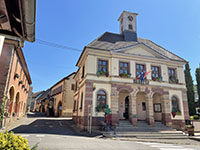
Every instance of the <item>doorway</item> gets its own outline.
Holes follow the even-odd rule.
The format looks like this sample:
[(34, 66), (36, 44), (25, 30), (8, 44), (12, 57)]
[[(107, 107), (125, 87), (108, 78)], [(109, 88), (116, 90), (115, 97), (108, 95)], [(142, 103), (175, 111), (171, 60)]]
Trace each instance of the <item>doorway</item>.
[(121, 92), (120, 90), (119, 97), (119, 118), (120, 120), (129, 119), (129, 92), (126, 90), (122, 90)]
[(125, 99), (125, 108), (124, 117), (127, 121), (129, 118), (129, 97), (128, 95)]

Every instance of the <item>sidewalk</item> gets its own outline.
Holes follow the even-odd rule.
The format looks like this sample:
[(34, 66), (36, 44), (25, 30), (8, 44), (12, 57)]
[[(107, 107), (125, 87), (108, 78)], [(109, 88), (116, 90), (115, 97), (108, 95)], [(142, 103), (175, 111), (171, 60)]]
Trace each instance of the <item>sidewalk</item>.
[(200, 133), (195, 133), (195, 136), (188, 137), (190, 138), (188, 139), (197, 140), (195, 141), (200, 141)]
[(9, 131), (22, 125), (23, 124), (28, 124), (32, 122), (34, 120), (32, 119), (28, 119), (26, 114), (25, 116), (22, 117), (18, 119), (20, 120), (17, 120), (13, 121), (5, 127), (1, 128), (0, 131), (1, 132)]

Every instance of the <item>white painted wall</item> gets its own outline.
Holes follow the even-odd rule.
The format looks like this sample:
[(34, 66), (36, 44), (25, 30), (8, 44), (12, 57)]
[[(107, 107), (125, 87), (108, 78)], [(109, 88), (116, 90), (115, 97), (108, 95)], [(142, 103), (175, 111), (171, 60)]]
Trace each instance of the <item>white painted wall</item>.
[(172, 96), (176, 96), (178, 98), (179, 102), (179, 106), (181, 111), (181, 115), (176, 115), (174, 119), (171, 114), (171, 118), (175, 120), (181, 119), (184, 119), (184, 115), (183, 104), (182, 95), (182, 91), (178, 90), (169, 90), (169, 94), (170, 104), (170, 110), (172, 110), (171, 98)]
[[(94, 83), (94, 86), (96, 86), (96, 88), (93, 92), (93, 104), (92, 102), (93, 108), (93, 116), (99, 116), (99, 115), (95, 110), (97, 103), (96, 104), (97, 100), (97, 92), (100, 90), (104, 90), (106, 92), (107, 96), (107, 103), (110, 109), (111, 103), (111, 96), (110, 98), (111, 92), (111, 85), (109, 84), (104, 83), (106, 84), (103, 83)], [(101, 113), (100, 117), (102, 115), (105, 115)]]

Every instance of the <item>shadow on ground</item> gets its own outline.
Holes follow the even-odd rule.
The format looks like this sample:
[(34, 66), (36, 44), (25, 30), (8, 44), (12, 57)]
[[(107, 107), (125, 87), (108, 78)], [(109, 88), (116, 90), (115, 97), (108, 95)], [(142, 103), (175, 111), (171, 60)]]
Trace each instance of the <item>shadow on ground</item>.
[(61, 135), (76, 136), (80, 136), (93, 137), (101, 135), (99, 133), (95, 133), (89, 134), (88, 132), (80, 130), (76, 126), (73, 120), (65, 119), (60, 118), (59, 121), (56, 117), (55, 119), (53, 118), (48, 119), (44, 114), (37, 113), (33, 114), (28, 114), (27, 118), (39, 118), (27, 125), (22, 125), (11, 130), (12, 131), (15, 133), (20, 134), (52, 134)]

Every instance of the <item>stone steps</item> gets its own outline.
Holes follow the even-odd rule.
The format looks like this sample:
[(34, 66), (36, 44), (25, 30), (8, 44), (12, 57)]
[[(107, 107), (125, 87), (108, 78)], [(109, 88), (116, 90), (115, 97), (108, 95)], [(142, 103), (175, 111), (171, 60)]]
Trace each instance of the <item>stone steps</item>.
[(104, 132), (103, 135), (107, 137), (129, 138), (146, 139), (185, 139), (189, 138), (185, 135), (184, 135), (182, 131), (178, 131), (169, 127), (167, 127), (160, 122), (155, 122), (155, 126), (153, 127), (148, 125), (146, 122), (142, 121), (138, 121), (138, 125), (136, 127), (132, 125), (129, 121), (124, 120), (119, 122), (119, 125), (115, 130), (107, 132)]

